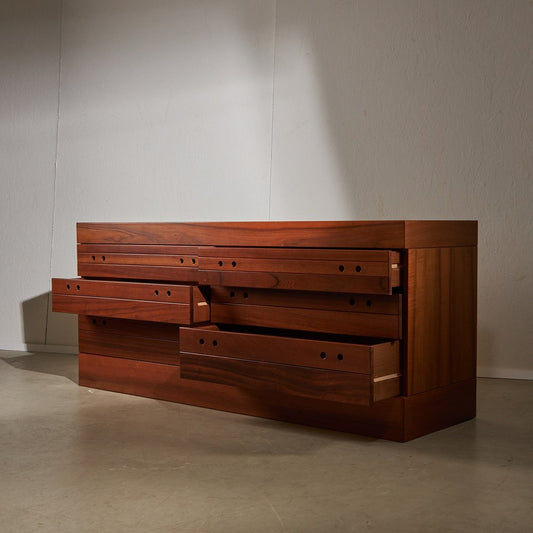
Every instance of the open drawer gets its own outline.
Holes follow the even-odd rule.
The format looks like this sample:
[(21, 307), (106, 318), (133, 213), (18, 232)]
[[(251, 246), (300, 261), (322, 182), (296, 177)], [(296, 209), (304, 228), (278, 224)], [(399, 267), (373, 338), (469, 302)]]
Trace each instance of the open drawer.
[(392, 289), (400, 286), (400, 252), (385, 250), (321, 249), (238, 247), (199, 247), (199, 282), (210, 285), (316, 291), (349, 292), (371, 294), (392, 294)]
[(210, 309), (208, 303), (197, 286), (169, 284), (90, 280), (76, 278), (72, 279), (54, 278), (52, 282), (52, 310), (58, 312), (159, 322), (188, 325), (206, 322), (210, 316)]
[(399, 341), (388, 342), (363, 340), (358, 343), (340, 342), (315, 338), (301, 338), (218, 330), (213, 326), (206, 328), (180, 328), (180, 368), (181, 378), (223, 384), (264, 393), (293, 395), (336, 402), (368, 406), (377, 401), (399, 395), (401, 388)]

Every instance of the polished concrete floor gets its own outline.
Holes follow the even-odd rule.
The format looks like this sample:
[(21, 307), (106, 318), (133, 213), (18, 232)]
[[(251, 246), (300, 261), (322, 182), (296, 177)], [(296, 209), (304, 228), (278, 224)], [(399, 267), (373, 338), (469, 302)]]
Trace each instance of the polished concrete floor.
[(0, 351), (0, 532), (112, 531), (117, 532), (304, 532), (473, 532), (533, 531), (533, 382), (479, 379), (477, 419), (416, 440), (402, 444), (78, 387), (76, 356), (49, 354), (28, 354)]

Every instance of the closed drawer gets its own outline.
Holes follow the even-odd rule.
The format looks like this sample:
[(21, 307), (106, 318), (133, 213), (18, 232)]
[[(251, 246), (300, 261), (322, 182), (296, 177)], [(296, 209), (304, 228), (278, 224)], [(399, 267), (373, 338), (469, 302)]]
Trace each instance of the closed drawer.
[(198, 282), (198, 262), (197, 247), (168, 245), (136, 245), (114, 244), (78, 244), (77, 252), (78, 268), (78, 275), (85, 277), (139, 279), (170, 281)]
[(232, 288), (214, 286), (211, 290), (211, 321), (218, 324), (238, 324), (246, 326), (252, 326), (310, 331), (392, 339), (402, 339), (401, 316), (402, 295), (362, 295), (342, 293), (329, 293)]
[(371, 294), (392, 294), (393, 288), (400, 286), (400, 254), (394, 251), (382, 250), (315, 249), (281, 248), (253, 248), (199, 247), (199, 277), (200, 283), (216, 285), (297, 290), (345, 292), (355, 292)]
[(361, 340), (360, 344), (308, 338), (296, 338), (200, 328), (180, 328), (180, 370), (182, 378), (223, 384), (257, 391), (288, 394), (330, 401), (361, 405), (370, 405), (377, 401), (399, 395), (401, 386), (399, 345), (397, 341), (383, 343)]
[(75, 279), (61, 279), (57, 278), (52, 280), (52, 310), (59, 312), (169, 323), (189, 325), (209, 321), (209, 306), (197, 286), (151, 283), (142, 283)]

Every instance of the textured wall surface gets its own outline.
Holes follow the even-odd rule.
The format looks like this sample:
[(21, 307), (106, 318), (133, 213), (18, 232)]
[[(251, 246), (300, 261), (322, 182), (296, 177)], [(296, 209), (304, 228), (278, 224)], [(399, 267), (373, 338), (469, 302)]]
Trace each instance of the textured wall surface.
[(58, 107), (60, 33), (60, 1), (11, 0), (0, 2), (0, 257), (1, 293), (0, 348), (22, 349), (27, 344), (41, 344), (45, 342), (50, 268), (50, 263)]
[[(3, 105), (9, 97), (19, 107), (6, 126), (22, 133), (24, 143), (36, 142), (36, 122), (23, 119), (40, 100), (59, 100), (59, 113), (49, 124), (58, 123), (56, 188), (52, 207), (54, 142), (37, 145), (47, 163), (31, 162), (26, 151), (7, 149), (6, 177), (11, 197), (23, 198), (29, 189), (38, 193), (39, 207), (24, 216), (12, 199), (5, 204), (16, 216), (3, 213), (10, 236), (2, 238), (2, 248), (13, 251), (13, 266), (36, 244), (45, 249), (53, 242), (51, 268), (46, 254), (21, 269), (6, 265), (13, 286), (1, 343), (23, 343), (19, 301), (39, 297), (49, 275), (68, 276), (75, 274), (75, 221), (329, 219), (479, 219), (479, 366), (481, 375), (533, 377), (531, 358), (533, 307), (531, 204), (533, 200), (532, 160), (533, 44), (533, 7), (529, 1), (420, 1), (222, 0), (88, 2), (65, 0), (60, 14), (55, 3), (40, 2), (42, 28), (31, 39), (40, 39), (25, 63), (16, 60), (21, 48), (0, 51), (6, 63), (9, 83), (0, 96)], [(35, 96), (15, 90), (25, 76), (38, 78), (47, 41), (42, 34), (47, 27), (51, 31), (50, 72), (61, 70), (61, 86), (41, 84), (46, 91)], [(75, 344), (75, 319), (49, 313), (46, 341), (51, 344)], [(12, 40), (21, 37), (13, 28), (21, 17), (4, 15)], [(39, 243), (24, 223), (29, 219), (44, 233)], [(43, 280), (31, 287), (26, 280), (31, 273)], [(45, 316), (40, 313), (33, 322), (44, 328)], [(52, 208), (56, 224), (51, 234)]]

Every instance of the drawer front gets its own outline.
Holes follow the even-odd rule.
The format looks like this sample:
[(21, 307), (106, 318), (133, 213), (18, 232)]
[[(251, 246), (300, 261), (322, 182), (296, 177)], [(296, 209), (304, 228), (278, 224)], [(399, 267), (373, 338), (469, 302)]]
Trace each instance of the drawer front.
[(180, 337), (181, 378), (223, 384), (248, 389), (267, 391), (351, 404), (370, 405), (375, 401), (399, 395), (400, 389), (399, 342), (354, 344), (316, 339), (305, 339), (198, 328), (181, 328)]
[(316, 293), (293, 291), (272, 291), (257, 289), (249, 289), (218, 287), (212, 287), (211, 296), (211, 319), (214, 323), (323, 332), (338, 334), (395, 339), (402, 339), (401, 316), (401, 295), (382, 296), (378, 295), (365, 295)]
[(190, 286), (150, 283), (140, 283), (75, 279), (56, 279), (52, 279), (52, 310), (58, 312), (148, 321), (189, 325), (209, 321), (209, 306), (198, 287)]
[(136, 279), (143, 279), (169, 281), (198, 282), (198, 256), (197, 247), (164, 245), (134, 245), (112, 244), (78, 244), (78, 275), (87, 277)]
[(399, 264), (400, 256), (398, 252), (383, 250), (296, 249), (286, 248), (244, 248), (199, 247), (199, 282), (211, 285), (317, 291), (350, 292), (373, 294), (392, 294), (392, 289), (400, 286)]
[(83, 353), (124, 358), (129, 359), (175, 365), (179, 364), (178, 326), (171, 324), (163, 324), (146, 322), (140, 323), (136, 321), (111, 318), (99, 318), (87, 316), (80, 316), (78, 321), (79, 337), (79, 351)]

